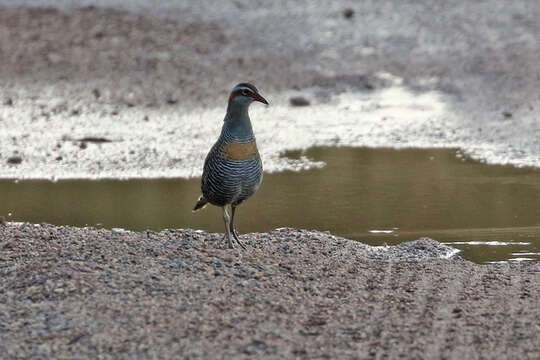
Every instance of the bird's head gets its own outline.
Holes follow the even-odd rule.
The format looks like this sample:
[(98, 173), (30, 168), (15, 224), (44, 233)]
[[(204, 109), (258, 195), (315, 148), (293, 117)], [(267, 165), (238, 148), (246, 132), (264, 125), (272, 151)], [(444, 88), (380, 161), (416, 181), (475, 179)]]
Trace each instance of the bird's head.
[(232, 106), (237, 107), (248, 107), (253, 101), (258, 101), (264, 104), (268, 105), (268, 103), (259, 93), (256, 87), (249, 83), (241, 83), (236, 85), (231, 92), (229, 99), (228, 106), (230, 109)]

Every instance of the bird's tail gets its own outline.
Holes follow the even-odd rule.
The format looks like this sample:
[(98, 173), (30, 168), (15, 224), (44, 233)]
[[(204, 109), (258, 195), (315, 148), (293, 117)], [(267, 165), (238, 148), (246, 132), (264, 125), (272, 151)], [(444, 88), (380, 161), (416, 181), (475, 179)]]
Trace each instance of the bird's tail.
[(195, 212), (199, 210), (204, 208), (208, 203), (208, 200), (203, 196), (205, 195), (201, 195), (198, 200), (195, 206), (192, 211)]

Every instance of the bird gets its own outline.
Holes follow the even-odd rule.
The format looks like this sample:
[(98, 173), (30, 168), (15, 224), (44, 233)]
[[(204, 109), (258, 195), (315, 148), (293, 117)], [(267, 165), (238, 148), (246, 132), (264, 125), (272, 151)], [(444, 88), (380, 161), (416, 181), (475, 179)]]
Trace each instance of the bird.
[[(234, 227), (235, 211), (238, 206), (251, 196), (260, 188), (263, 178), (263, 167), (248, 111), (251, 104), (256, 101), (268, 105), (268, 101), (262, 97), (256, 87), (248, 82), (236, 84), (229, 96), (227, 109), (220, 135), (208, 153), (204, 163), (201, 185), (202, 195), (198, 198), (193, 213), (203, 208), (209, 203), (215, 206), (222, 207), (225, 226), (224, 238), (227, 238), (228, 248), (234, 248), (231, 236), (243, 249), (247, 249), (240, 241)], [(228, 214), (227, 207), (230, 207), (231, 215)]]

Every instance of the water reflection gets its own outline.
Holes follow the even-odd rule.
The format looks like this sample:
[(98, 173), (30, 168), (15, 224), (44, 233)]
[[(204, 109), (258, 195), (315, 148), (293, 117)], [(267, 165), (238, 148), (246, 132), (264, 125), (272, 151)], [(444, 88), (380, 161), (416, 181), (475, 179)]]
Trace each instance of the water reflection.
[[(540, 171), (500, 166), (490, 166), (456, 157), (456, 151), (447, 149), (425, 150), (410, 149), (405, 150), (352, 148), (313, 148), (304, 153), (296, 152), (286, 156), (306, 156), (316, 161), (324, 161), (328, 166), (299, 173), (287, 172), (266, 175), (260, 192), (239, 208), (236, 223), (241, 232), (266, 231), (285, 226), (324, 230), (375, 245), (391, 244), (428, 236), (462, 249), (464, 257), (479, 262), (519, 258), (540, 259)], [(40, 181), (0, 181), (0, 215), (14, 214), (8, 219), (16, 221), (47, 222), (57, 224), (86, 225), (134, 229), (195, 228), (221, 232), (223, 227), (219, 209), (211, 207), (194, 214), (190, 211), (199, 193), (199, 180), (166, 179), (161, 180), (113, 181), (62, 181), (55, 183)]]

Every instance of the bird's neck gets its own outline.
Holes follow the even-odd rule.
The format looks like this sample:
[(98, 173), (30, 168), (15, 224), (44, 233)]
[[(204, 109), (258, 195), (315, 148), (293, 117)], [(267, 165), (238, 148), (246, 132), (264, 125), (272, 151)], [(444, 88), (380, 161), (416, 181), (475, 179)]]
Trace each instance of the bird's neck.
[(222, 130), (222, 135), (226, 136), (228, 140), (235, 141), (252, 141), (254, 138), (254, 136), (250, 119), (248, 112), (248, 106), (231, 106), (229, 105), (227, 113), (225, 117), (224, 124)]

